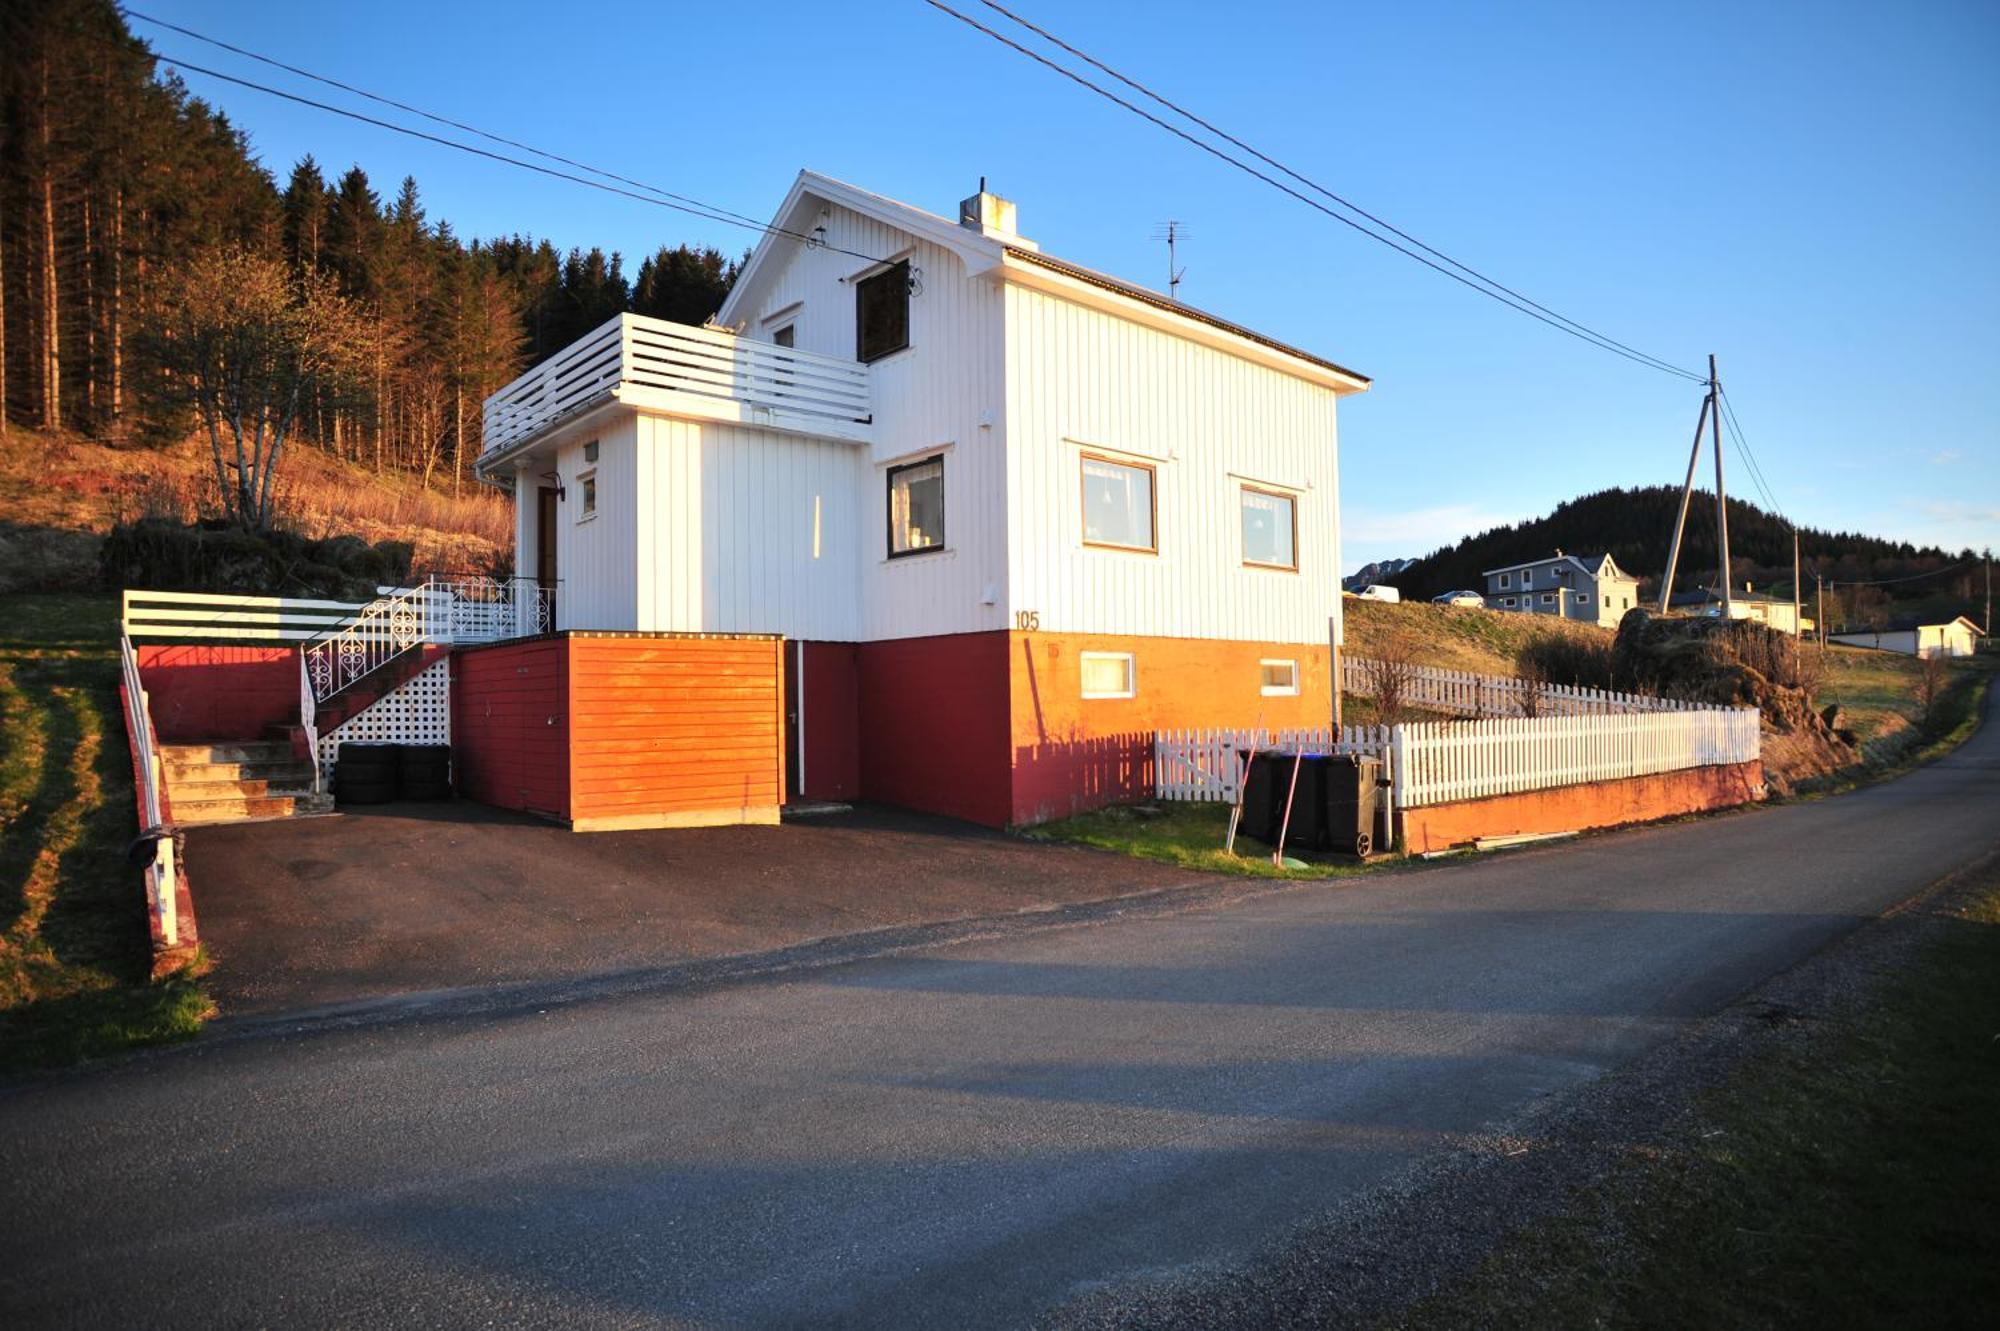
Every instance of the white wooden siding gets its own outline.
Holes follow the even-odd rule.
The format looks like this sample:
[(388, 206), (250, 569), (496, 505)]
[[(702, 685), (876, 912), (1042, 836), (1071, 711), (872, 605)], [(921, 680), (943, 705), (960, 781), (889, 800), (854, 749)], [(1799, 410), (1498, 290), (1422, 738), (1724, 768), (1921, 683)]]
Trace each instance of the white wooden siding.
[[(832, 205), (825, 218), (828, 245), (889, 260), (907, 257), (921, 275), (921, 292), (910, 301), (910, 348), (870, 364), (875, 437), (856, 491), (858, 588), (852, 632), (836, 636), (867, 640), (999, 629), (1007, 626), (1007, 508), (1003, 374), (1003, 304), (996, 280), (970, 277), (957, 254), (872, 218)], [(760, 310), (750, 312), (746, 335), (768, 340), (767, 316), (791, 307), (797, 348), (851, 359), (856, 351), (853, 277), (870, 270), (868, 262), (829, 248), (796, 248)], [(886, 558), (886, 466), (948, 445), (945, 473), (946, 549), (894, 560)]]
[[(634, 556), (642, 528), (658, 518), (650, 514), (646, 523), (640, 521), (635, 461), (636, 419), (623, 413), (592, 432), (565, 439), (556, 452), (556, 467), (564, 492), (557, 514), (557, 627), (565, 629), (638, 629), (636, 598), (639, 571)], [(580, 476), (593, 471), (597, 479), (597, 512), (594, 518), (579, 522), (583, 504)], [(599, 442), (599, 458), (594, 464), (583, 461), (584, 444), (593, 438)], [(544, 482), (531, 470), (525, 480), (531, 488)], [(530, 491), (530, 531), (534, 521)], [(533, 576), (531, 564), (522, 571)]]
[[(1009, 569), (1009, 610), (1035, 612), (1043, 630), (1323, 644), (1340, 609), (1337, 441), (1334, 391), (1213, 349), (1032, 289), (1010, 286), (1005, 290), (1009, 442), (1007, 505), (1013, 516)], [(1078, 454), (1093, 447), (1156, 458), (1157, 555), (1083, 547)], [(1298, 572), (1243, 565), (1239, 492), (1245, 483), (1295, 494)]]
[(855, 518), (857, 488), (870, 470), (862, 449), (850, 444), (732, 426), (648, 416), (638, 419), (638, 486), (644, 515), (638, 534), (638, 628), (656, 631), (760, 632), (823, 640), (850, 640), (856, 632), (861, 534)]

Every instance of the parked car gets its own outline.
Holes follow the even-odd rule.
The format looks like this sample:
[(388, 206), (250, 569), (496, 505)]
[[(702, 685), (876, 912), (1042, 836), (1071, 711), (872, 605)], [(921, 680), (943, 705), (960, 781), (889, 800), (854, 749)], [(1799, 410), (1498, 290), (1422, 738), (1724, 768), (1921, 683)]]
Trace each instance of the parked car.
[(1368, 599), (1387, 602), (1399, 602), (1401, 598), (1399, 590), (1390, 586), (1379, 584), (1371, 584), (1363, 589), (1358, 595), (1358, 599)]
[(1465, 589), (1458, 589), (1441, 594), (1432, 598), (1433, 603), (1449, 606), (1483, 608), (1485, 604), (1484, 598), (1480, 593)]

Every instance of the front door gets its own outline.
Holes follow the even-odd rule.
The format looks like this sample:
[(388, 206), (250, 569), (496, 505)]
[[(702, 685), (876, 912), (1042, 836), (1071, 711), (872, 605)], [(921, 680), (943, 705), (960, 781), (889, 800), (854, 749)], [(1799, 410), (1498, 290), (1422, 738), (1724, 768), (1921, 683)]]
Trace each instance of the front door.
[(558, 624), (555, 601), (558, 582), (557, 546), (558, 490), (548, 487), (537, 489), (536, 556), (535, 578), (547, 601), (548, 624), (552, 628)]

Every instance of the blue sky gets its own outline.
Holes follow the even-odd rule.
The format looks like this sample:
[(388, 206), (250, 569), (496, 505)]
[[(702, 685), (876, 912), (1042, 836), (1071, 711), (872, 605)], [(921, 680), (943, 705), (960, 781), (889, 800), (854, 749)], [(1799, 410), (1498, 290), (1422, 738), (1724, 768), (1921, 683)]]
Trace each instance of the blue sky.
[[(1989, 3), (1847, 4), (1072, 4), (1018, 0), (1017, 10), (1443, 251), (1619, 340), (1689, 367), (1717, 353), (1725, 385), (1776, 499), (1796, 521), (1960, 548), (2000, 542), (2000, 7)], [(1186, 223), (1184, 298), (1372, 375), (1375, 389), (1342, 407), (1345, 563), (1410, 554), (1605, 485), (1679, 482), (1701, 390), (1546, 329), (1341, 227), (913, 0), (730, 5), (345, 2), (334, 9), (207, 0), (140, 0), (140, 10), (549, 150), (764, 218), (802, 165), (947, 214), (981, 177), (1019, 204), (1021, 229), (1053, 253), (1153, 285), (1165, 285), (1161, 220)], [(682, 240), (741, 250), (747, 233), (475, 159), (188, 73), (190, 87), (227, 110), (280, 178), (307, 151), (333, 174), (359, 161), (385, 193), (414, 173), (431, 213), (469, 236), (518, 231), (637, 255)], [(161, 52), (324, 97), (326, 91), (134, 20)], [(1733, 452), (1731, 492), (1757, 497)], [(974, 0), (954, 3), (1002, 27)]]

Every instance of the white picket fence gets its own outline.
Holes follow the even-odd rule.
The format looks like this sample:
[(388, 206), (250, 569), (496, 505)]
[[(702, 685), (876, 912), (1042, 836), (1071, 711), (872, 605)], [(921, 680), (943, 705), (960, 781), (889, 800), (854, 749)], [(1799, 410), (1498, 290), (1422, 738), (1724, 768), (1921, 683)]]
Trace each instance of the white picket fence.
[(1155, 794), (1161, 800), (1233, 802), (1236, 798), (1244, 750), (1290, 753), (1351, 753), (1386, 758), (1392, 736), (1388, 727), (1343, 726), (1337, 741), (1331, 727), (1275, 729), (1191, 729), (1156, 732), (1154, 743)]
[[(1405, 683), (1403, 704), (1425, 710), (1475, 718), (1598, 715), (1629, 713), (1671, 713), (1703, 710), (1700, 703), (1590, 688), (1540, 684), (1514, 676), (1498, 676), (1412, 665)], [(1377, 697), (1383, 663), (1358, 656), (1343, 662), (1344, 692), (1359, 696)]]
[(1759, 713), (1754, 709), (1710, 709), (1409, 724), (1392, 727), (1344, 727), (1336, 740), (1331, 728), (1252, 731), (1245, 729), (1193, 729), (1156, 732), (1154, 743), (1155, 795), (1162, 800), (1231, 802), (1236, 798), (1243, 749), (1365, 754), (1384, 759), (1395, 808), (1409, 808), (1712, 765), (1744, 763), (1760, 757)]
[(1751, 708), (1711, 709), (1697, 711), (1413, 724), (1395, 727), (1391, 748), (1398, 807), (1412, 808), (1542, 789), (1629, 778), (1704, 766), (1744, 763), (1760, 757), (1759, 712)]

